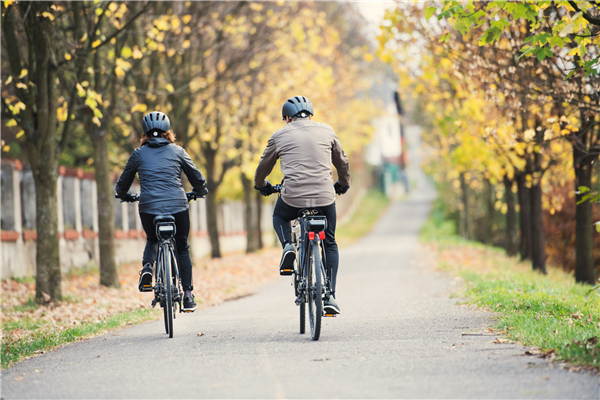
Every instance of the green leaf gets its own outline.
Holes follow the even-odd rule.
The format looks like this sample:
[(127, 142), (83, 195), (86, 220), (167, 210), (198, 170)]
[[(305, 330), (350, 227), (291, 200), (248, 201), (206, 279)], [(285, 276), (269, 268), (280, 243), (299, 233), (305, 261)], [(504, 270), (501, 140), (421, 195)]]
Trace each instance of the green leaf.
[[(546, 55), (544, 51), (541, 51), (537, 52), (537, 57), (538, 61), (543, 61), (546, 57)], [(544, 49), (539, 49), (542, 50)]]
[(595, 223), (596, 228), (597, 232), (600, 232), (600, 221), (599, 221)]
[(427, 21), (430, 19), (437, 10), (437, 8), (435, 7), (427, 7), (425, 10), (425, 17)]
[(575, 70), (571, 70), (568, 74), (564, 79), (564, 80), (568, 80), (569, 79), (573, 76), (576, 71)]
[(589, 192), (591, 190), (588, 187), (584, 186), (579, 186), (578, 189), (578, 191), (582, 194)]
[(558, 36), (552, 36), (548, 41), (549, 43), (552, 47), (557, 46), (561, 48), (563, 48), (565, 43), (564, 43), (563, 39)]
[(594, 193), (589, 193), (585, 195), (575, 204), (579, 205), (585, 202), (593, 196), (594, 196)]

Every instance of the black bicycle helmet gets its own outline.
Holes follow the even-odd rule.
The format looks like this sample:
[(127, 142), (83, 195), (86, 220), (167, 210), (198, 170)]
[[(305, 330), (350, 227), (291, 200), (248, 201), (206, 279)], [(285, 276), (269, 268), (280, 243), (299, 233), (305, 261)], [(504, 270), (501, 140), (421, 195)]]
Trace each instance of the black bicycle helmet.
[(297, 116), (304, 117), (302, 118), (309, 116), (306, 114), (314, 115), (312, 103), (306, 97), (300, 96), (296, 96), (288, 99), (284, 104), (282, 110), (282, 116), (284, 120), (286, 116), (292, 118)]
[(160, 133), (168, 131), (170, 128), (170, 121), (167, 115), (161, 112), (157, 111), (152, 111), (144, 116), (142, 123), (143, 132), (147, 135), (158, 136)]

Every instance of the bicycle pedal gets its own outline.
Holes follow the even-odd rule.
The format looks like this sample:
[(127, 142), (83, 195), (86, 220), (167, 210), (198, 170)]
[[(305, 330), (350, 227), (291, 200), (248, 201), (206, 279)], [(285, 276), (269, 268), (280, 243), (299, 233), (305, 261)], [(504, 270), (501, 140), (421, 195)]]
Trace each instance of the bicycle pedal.
[(338, 315), (334, 313), (326, 313), (325, 312), (324, 317), (335, 317)]
[(292, 275), (294, 270), (292, 269), (280, 269), (280, 275), (283, 276), (287, 276)]

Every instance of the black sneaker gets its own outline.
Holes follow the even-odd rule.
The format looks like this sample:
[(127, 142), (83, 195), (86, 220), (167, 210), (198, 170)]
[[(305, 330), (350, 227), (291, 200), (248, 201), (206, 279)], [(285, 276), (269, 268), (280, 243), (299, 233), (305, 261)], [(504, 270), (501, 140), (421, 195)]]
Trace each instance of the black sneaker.
[(295, 245), (289, 243), (284, 246), (282, 258), (280, 264), (280, 275), (285, 276), (293, 274), (294, 268), (294, 262), (296, 259)]
[(324, 313), (327, 314), (340, 314), (340, 310), (338, 305), (334, 297), (330, 296), (329, 298), (324, 300)]
[(139, 287), (139, 292), (148, 292), (152, 291), (152, 263), (146, 263), (143, 268), (140, 272)]
[(183, 312), (194, 312), (196, 308), (196, 304), (194, 300), (194, 296), (192, 294), (192, 297), (184, 297), (183, 302)]

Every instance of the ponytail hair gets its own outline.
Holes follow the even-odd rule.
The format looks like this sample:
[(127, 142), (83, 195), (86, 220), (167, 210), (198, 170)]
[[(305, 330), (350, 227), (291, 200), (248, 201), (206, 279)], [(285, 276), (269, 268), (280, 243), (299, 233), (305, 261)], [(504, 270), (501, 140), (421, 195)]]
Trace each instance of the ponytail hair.
[[(172, 143), (175, 143), (176, 136), (173, 131), (169, 129), (169, 130), (165, 132), (163, 131), (158, 131), (156, 130), (150, 131), (143, 135), (140, 142), (140, 146), (142, 146), (146, 144), (150, 138), (157, 137), (163, 138), (167, 140)], [(158, 135), (154, 136), (155, 133), (158, 133)]]

